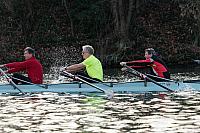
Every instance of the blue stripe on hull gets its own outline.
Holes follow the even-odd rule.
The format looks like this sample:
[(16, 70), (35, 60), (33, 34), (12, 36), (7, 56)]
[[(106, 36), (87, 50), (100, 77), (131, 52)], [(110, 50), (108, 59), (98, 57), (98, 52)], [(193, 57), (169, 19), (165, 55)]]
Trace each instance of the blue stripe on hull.
[[(78, 83), (65, 83), (61, 84), (48, 84), (48, 89), (43, 88), (36, 85), (16, 85), (24, 92), (56, 92), (75, 93), (83, 93), (100, 92), (100, 91), (86, 84)], [(106, 90), (107, 89), (113, 90), (114, 92), (123, 93), (137, 93), (148, 92), (152, 91), (161, 92), (166, 91), (166, 90), (150, 82), (148, 82), (146, 87), (144, 86), (144, 82), (140, 81), (135, 81), (137, 82), (116, 83), (112, 83), (114, 84), (113, 87), (109, 87), (102, 84), (93, 84), (101, 88)], [(200, 84), (198, 83), (179, 83), (179, 85), (175, 83), (169, 82), (161, 82), (160, 84), (164, 85), (169, 88), (175, 91), (179, 90), (188, 89), (199, 91), (200, 89)], [(0, 93), (16, 93), (20, 92), (16, 89), (12, 89), (14, 88), (10, 85), (8, 84), (4, 85), (0, 85)]]

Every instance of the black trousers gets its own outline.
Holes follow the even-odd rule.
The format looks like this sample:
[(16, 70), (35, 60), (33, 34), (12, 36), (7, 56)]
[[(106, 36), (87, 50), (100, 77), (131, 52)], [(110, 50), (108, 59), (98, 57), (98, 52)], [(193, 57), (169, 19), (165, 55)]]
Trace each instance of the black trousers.
[(15, 84), (29, 84), (23, 81), (26, 81), (32, 83), (31, 79), (27, 77), (17, 73), (14, 73), (12, 77), (14, 77), (12, 79)]
[(95, 83), (102, 82), (101, 80), (95, 78), (91, 78), (87, 73), (83, 72), (76, 72), (75, 75), (84, 80), (91, 83)]

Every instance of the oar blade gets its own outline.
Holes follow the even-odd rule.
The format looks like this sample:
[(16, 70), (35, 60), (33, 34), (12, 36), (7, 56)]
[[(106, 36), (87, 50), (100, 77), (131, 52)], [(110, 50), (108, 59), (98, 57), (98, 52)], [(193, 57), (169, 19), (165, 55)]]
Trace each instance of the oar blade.
[(113, 90), (107, 89), (109, 90), (104, 90), (104, 94), (105, 93), (107, 99), (112, 99), (114, 97), (114, 93)]

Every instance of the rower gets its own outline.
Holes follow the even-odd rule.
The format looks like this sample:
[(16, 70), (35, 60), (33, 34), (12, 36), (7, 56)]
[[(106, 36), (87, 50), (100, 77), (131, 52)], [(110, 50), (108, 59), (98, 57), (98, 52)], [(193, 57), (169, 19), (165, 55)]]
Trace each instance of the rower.
[[(120, 65), (126, 65), (130, 66), (130, 67), (135, 69), (144, 68), (150, 68), (150, 73), (148, 74), (152, 74), (147, 76), (157, 81), (163, 81), (159, 79), (152, 76), (151, 75), (157, 76), (163, 78), (170, 79), (170, 74), (167, 67), (164, 62), (157, 54), (153, 48), (147, 48), (149, 49), (145, 49), (145, 58), (147, 59), (143, 60), (138, 60), (127, 62), (121, 62)], [(122, 68), (122, 71), (126, 70), (126, 68)]]
[[(43, 69), (41, 64), (35, 57), (35, 50), (30, 47), (28, 47), (24, 49), (24, 53), (25, 61), (21, 62), (15, 62), (2, 65), (0, 65), (0, 68), (5, 67), (8, 69), (5, 73), (14, 73), (12, 77), (13, 77), (12, 79), (15, 84), (27, 84), (27, 82), (30, 82), (36, 84), (42, 84), (43, 82)], [(28, 76), (28, 77), (25, 76), (14, 72), (20, 72), (18, 71), (23, 71), (27, 72)], [(23, 82), (24, 81), (26, 82)]]
[[(82, 47), (82, 56), (84, 60), (84, 61), (78, 64), (75, 64), (64, 68), (62, 71), (64, 71), (68, 72), (73, 73), (77, 76), (79, 76), (80, 75), (82, 79), (88, 82), (93, 83), (94, 83), (95, 79), (97, 81), (102, 81), (103, 79), (103, 71), (101, 62), (92, 54), (94, 54), (94, 50), (92, 46), (88, 45), (86, 45)], [(67, 76), (64, 72), (60, 74), (68, 77), (68, 74)], [(84, 78), (85, 77), (87, 78)]]

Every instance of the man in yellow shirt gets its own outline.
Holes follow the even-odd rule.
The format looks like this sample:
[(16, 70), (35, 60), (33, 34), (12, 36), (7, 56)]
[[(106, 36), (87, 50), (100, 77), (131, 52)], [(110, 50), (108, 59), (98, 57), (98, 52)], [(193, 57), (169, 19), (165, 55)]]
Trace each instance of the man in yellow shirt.
[[(100, 81), (104, 80), (103, 79), (103, 71), (101, 62), (92, 54), (94, 54), (94, 50), (92, 46), (88, 45), (86, 45), (82, 47), (82, 54), (84, 61), (78, 64), (76, 64), (69, 66), (65, 68), (65, 71), (72, 73), (75, 72), (76, 75), (85, 80), (89, 82)], [(79, 72), (82, 70), (87, 70), (83, 72)]]

